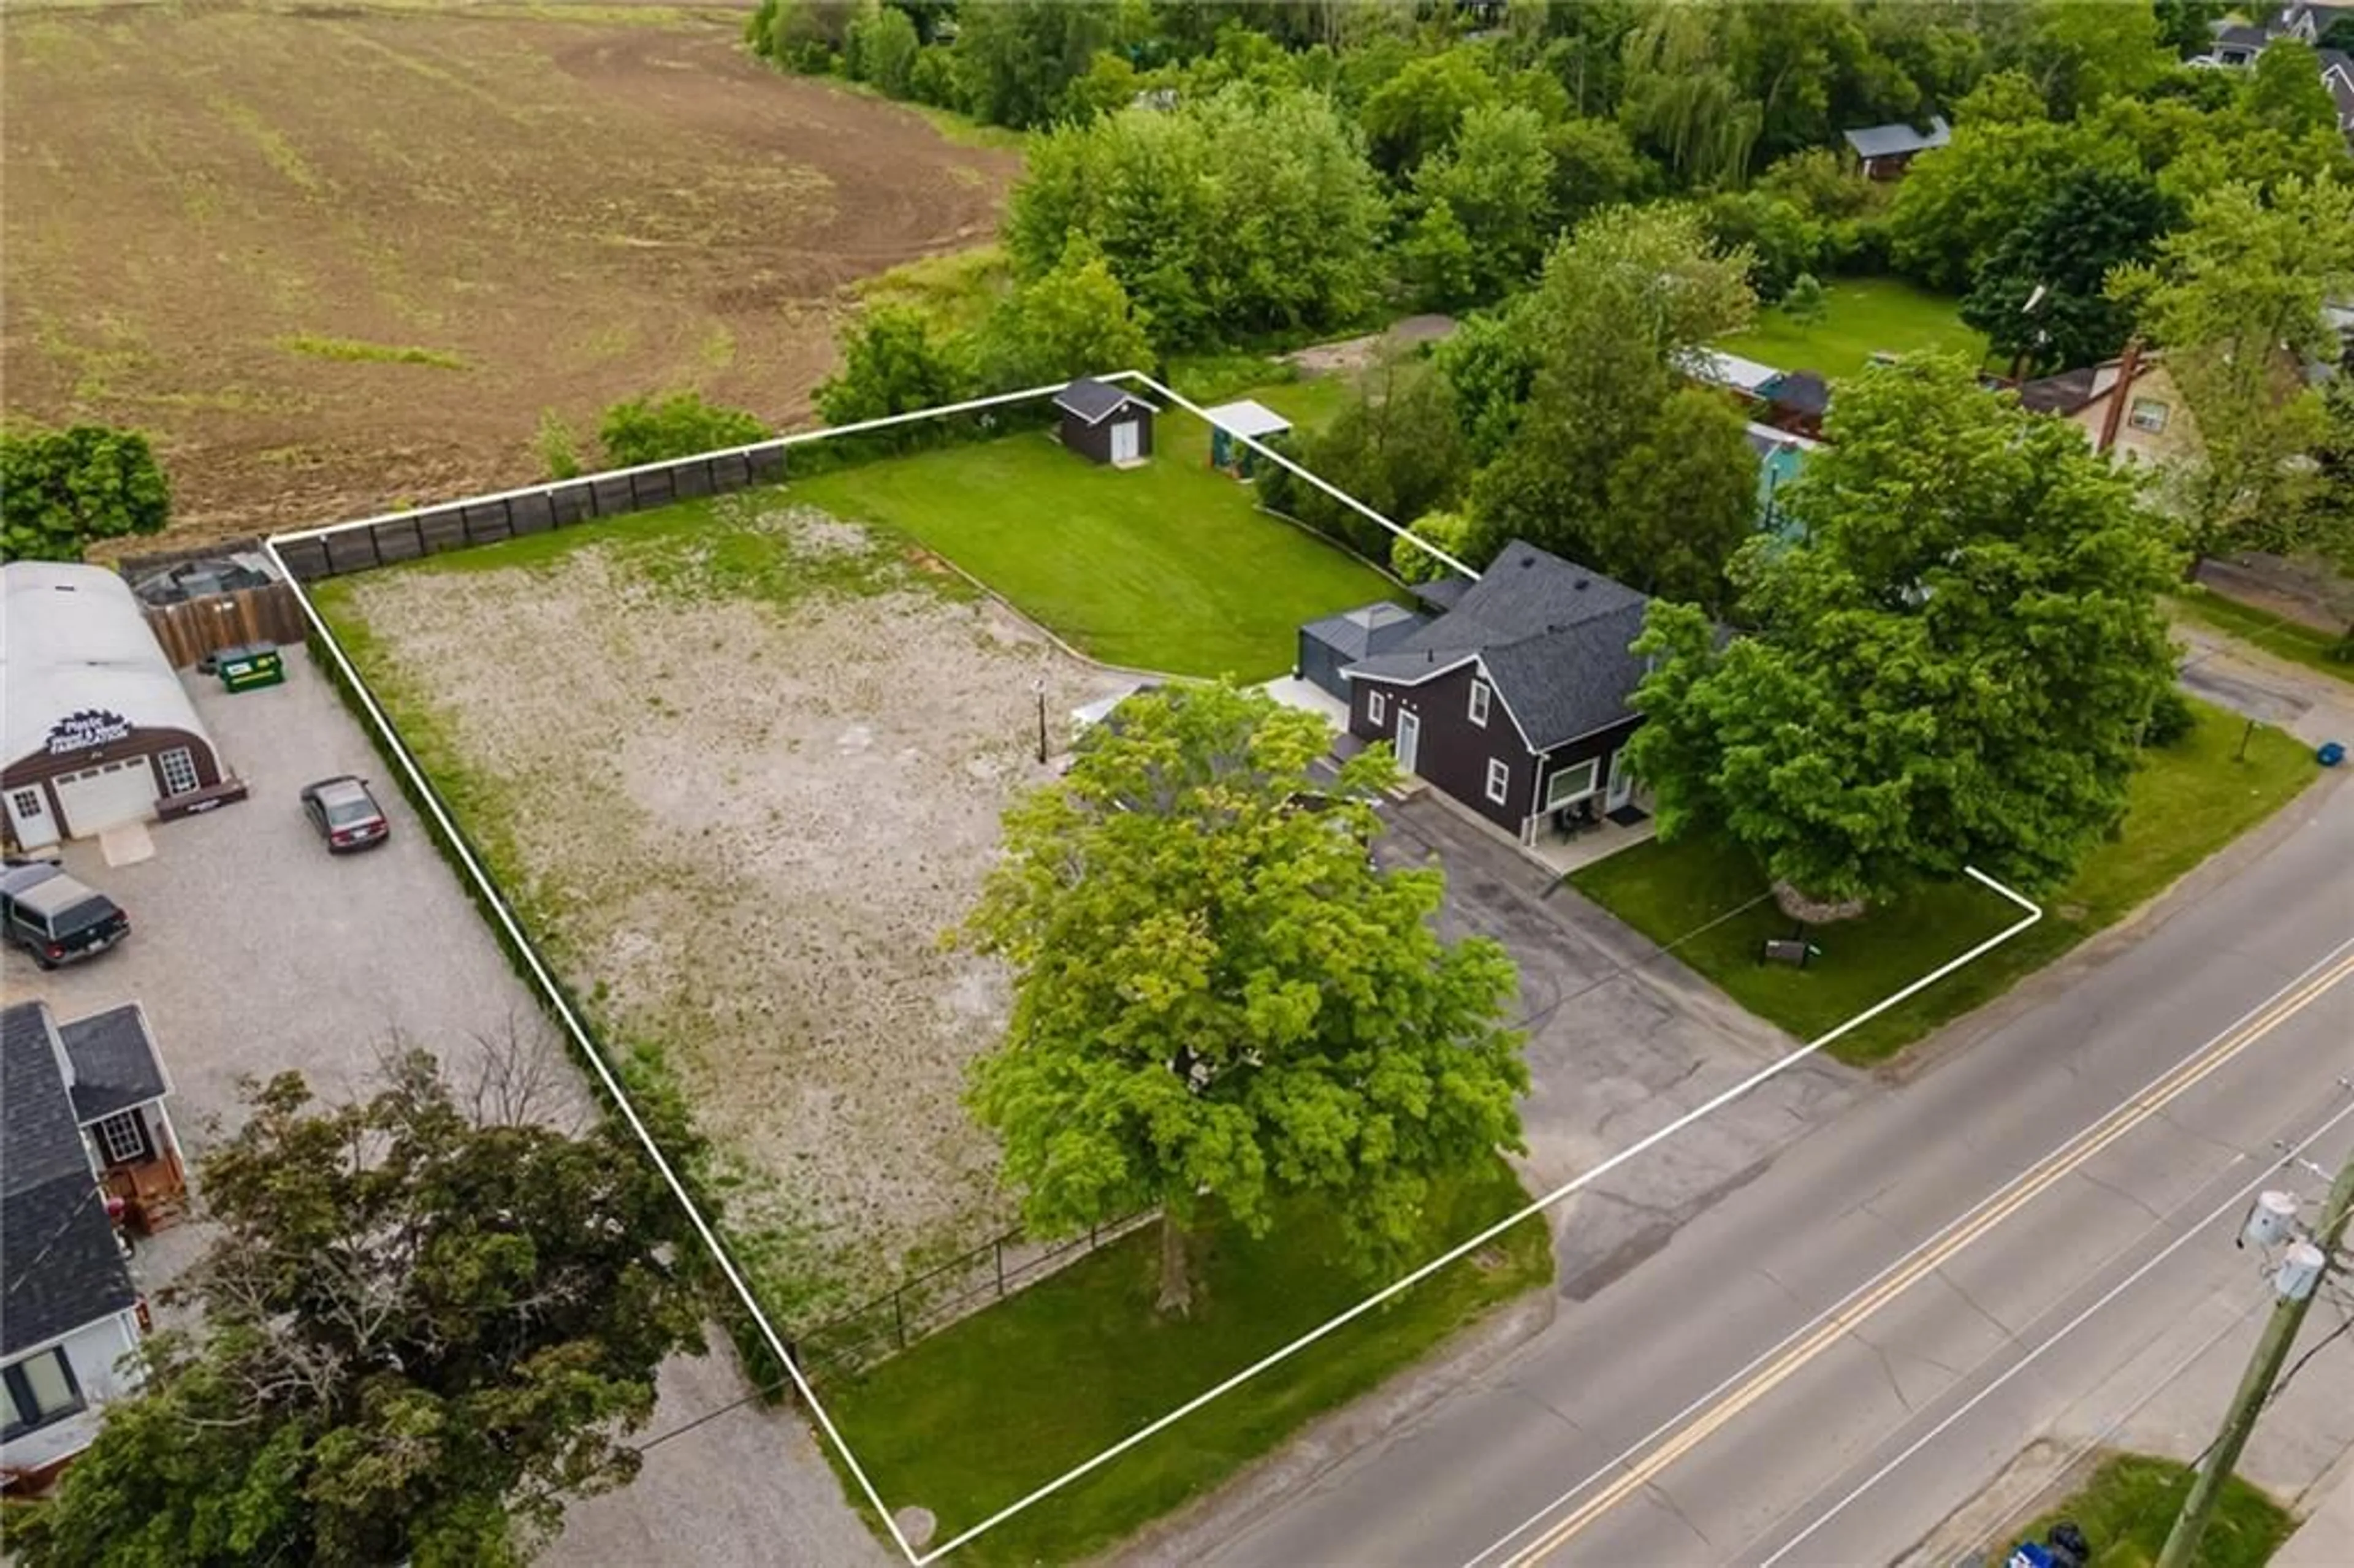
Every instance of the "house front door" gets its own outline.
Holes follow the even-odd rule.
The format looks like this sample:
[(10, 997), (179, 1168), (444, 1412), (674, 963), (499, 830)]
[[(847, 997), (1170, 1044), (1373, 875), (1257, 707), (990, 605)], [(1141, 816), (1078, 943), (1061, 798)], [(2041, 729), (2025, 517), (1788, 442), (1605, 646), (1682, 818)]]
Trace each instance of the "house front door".
[(1398, 713), (1395, 736), (1394, 749), (1399, 768), (1404, 773), (1415, 773), (1418, 760), (1419, 722), (1417, 715), (1410, 710), (1401, 707)]
[(1133, 420), (1125, 420), (1113, 424), (1110, 432), (1110, 460), (1116, 464), (1132, 462), (1138, 460), (1140, 454), (1139, 424)]
[(1612, 757), (1606, 793), (1605, 810), (1617, 810), (1629, 804), (1635, 785), (1632, 770), (1628, 765), (1627, 749), (1622, 746)]

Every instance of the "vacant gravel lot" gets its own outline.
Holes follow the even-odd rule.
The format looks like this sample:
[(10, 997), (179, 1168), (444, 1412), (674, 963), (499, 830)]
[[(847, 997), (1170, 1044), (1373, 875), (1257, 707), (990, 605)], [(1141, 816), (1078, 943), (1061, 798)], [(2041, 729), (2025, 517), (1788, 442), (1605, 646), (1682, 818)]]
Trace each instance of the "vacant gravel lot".
[(1001, 810), (1037, 780), (1038, 687), (1054, 716), (1129, 683), (1063, 654), (1026, 622), (935, 572), (920, 551), (763, 495), (724, 500), (687, 528), (643, 519), (531, 542), (505, 567), (497, 550), (469, 553), (462, 567), (395, 570), (348, 580), (331, 596), (335, 614), (363, 625), (370, 671), (419, 740), (616, 1049), (654, 1047), (745, 1186), (731, 1202), (738, 1227), (770, 1238), (753, 1251), (779, 1309), (804, 1321), (1010, 1222), (991, 1146), (960, 1103), (967, 1063), (999, 1036), (1006, 997), (997, 967), (940, 943), (967, 910), (997, 849)]

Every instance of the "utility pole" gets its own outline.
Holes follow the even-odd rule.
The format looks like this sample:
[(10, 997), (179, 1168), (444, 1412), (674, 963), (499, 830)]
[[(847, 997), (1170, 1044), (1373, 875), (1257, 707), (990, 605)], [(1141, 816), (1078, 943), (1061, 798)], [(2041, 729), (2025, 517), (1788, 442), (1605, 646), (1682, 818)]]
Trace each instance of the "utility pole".
[[(2278, 1298), (2235, 1395), (2224, 1425), (2201, 1467), (2158, 1561), (2157, 1568), (2190, 1568), (2226, 1479), (2231, 1475), (2274, 1386), (2312, 1302), (2327, 1276), (2354, 1210), (2354, 1156), (2350, 1156), (2333, 1184), (2311, 1240), (2294, 1245), (2275, 1277)], [(2308, 1279), (2299, 1266), (2300, 1248), (2318, 1255), (2317, 1265), (2310, 1255), (2301, 1260), (2314, 1269)]]

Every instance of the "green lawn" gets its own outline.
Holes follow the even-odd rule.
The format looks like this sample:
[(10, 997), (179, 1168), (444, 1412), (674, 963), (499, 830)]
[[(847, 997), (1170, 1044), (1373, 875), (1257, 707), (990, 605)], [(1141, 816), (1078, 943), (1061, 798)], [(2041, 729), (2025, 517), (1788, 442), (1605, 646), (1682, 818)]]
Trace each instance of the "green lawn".
[[(2132, 801), (2120, 840), (2096, 847), (2066, 886), (2045, 900), (2045, 918), (1988, 955), (1832, 1045), (1832, 1053), (1857, 1065), (1884, 1059), (1943, 1023), (1999, 996), (2021, 979), (2158, 895), (2214, 852), (2276, 810), (2310, 781), (2316, 770), (2308, 747), (2277, 730), (2258, 728), (2244, 762), (2234, 760), (2246, 721), (2196, 701), (2199, 725), (2179, 746), (2156, 751), (2132, 785)], [(1971, 882), (1929, 887), (1854, 921), (1819, 928), (1812, 934), (1824, 954), (1805, 970), (1756, 961), (1762, 938), (1790, 935), (1790, 923), (1767, 898), (1676, 948), (1680, 957), (1749, 1010), (1803, 1040), (1815, 1038), (2017, 919), (2016, 907)], [(1573, 874), (1572, 885), (1658, 942), (1670, 943), (1763, 894), (1765, 884), (1744, 853), (1718, 837), (1694, 834), (1674, 844), (1647, 842)]]
[[(2042, 1541), (2053, 1523), (2072, 1520), (2083, 1531), (2093, 1552), (2091, 1568), (2152, 1568), (2188, 1493), (2192, 1472), (2183, 1465), (2153, 1457), (2121, 1452), (2105, 1459), (2080, 1490), (1999, 1543), (1990, 1561), (1999, 1562), (2019, 1540)], [(2290, 1515), (2262, 1492), (2235, 1476), (2226, 1482), (2221, 1500), (2193, 1561), (2196, 1568), (2262, 1568), (2293, 1531)]]
[(2354, 683), (2354, 658), (2332, 655), (2334, 651), (2349, 647), (2349, 640), (2233, 600), (2202, 586), (2192, 585), (2182, 589), (2171, 598), (2174, 606), (2187, 614), (2222, 630), (2269, 652), (2349, 683)]
[[(946, 1541), (1367, 1296), (1366, 1283), (1333, 1261), (1336, 1229), (1320, 1213), (1290, 1213), (1260, 1242), (1225, 1226), (1214, 1232), (1200, 1276), (1204, 1292), (1190, 1320), (1166, 1321), (1152, 1311), (1159, 1242), (1150, 1227), (923, 1341), (851, 1383), (823, 1391), (830, 1408), (888, 1507), (927, 1507), (939, 1520), (936, 1542)], [(1227, 1478), (1319, 1414), (1368, 1391), (1498, 1304), (1550, 1282), (1553, 1267), (1546, 1227), (1534, 1220), (1180, 1422), (1074, 1486), (992, 1530), (956, 1554), (961, 1563), (1070, 1562), (1097, 1552)], [(1422, 1255), (1435, 1255), (1528, 1201), (1501, 1160), (1434, 1198)]]
[(1155, 457), (1140, 469), (1091, 464), (1040, 431), (925, 452), (790, 482), (792, 497), (847, 518), (882, 521), (950, 560), (1088, 654), (1110, 662), (1175, 674), (1265, 680), (1291, 668), (1300, 623), (1400, 593), (1395, 585), (1332, 546), (1254, 510), (1254, 490), (1207, 467), (1208, 428), (1191, 416), (1172, 408), (1157, 418)]
[(1761, 308), (1751, 330), (1716, 344), (1719, 349), (1787, 371), (1811, 370), (1834, 380), (1862, 370), (1874, 351), (1900, 355), (1927, 351), (1961, 353), (1976, 364), (1988, 353), (1985, 337), (1959, 323), (1956, 301), (1888, 277), (1830, 280), (1824, 288), (1826, 308), (1821, 319), (1810, 323), (1797, 323), (1776, 308)]

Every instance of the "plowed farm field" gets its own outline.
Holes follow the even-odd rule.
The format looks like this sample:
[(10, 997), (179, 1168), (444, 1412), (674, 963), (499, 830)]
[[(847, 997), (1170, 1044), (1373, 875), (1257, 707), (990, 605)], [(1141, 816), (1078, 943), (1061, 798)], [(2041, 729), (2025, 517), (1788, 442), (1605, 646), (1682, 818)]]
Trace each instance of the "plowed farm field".
[(0, 372), (10, 418), (134, 425), (157, 438), (175, 484), (175, 535), (193, 539), (300, 525), (544, 478), (535, 433), (548, 413), (587, 436), (606, 404), (645, 392), (693, 387), (781, 425), (806, 415), (811, 390), (832, 366), (847, 283), (907, 260), (989, 240), (1016, 154), (949, 141), (911, 111), (768, 69), (739, 48), (740, 16), (610, 5), (472, 9), (10, 8), (5, 30), (5, 340)]

